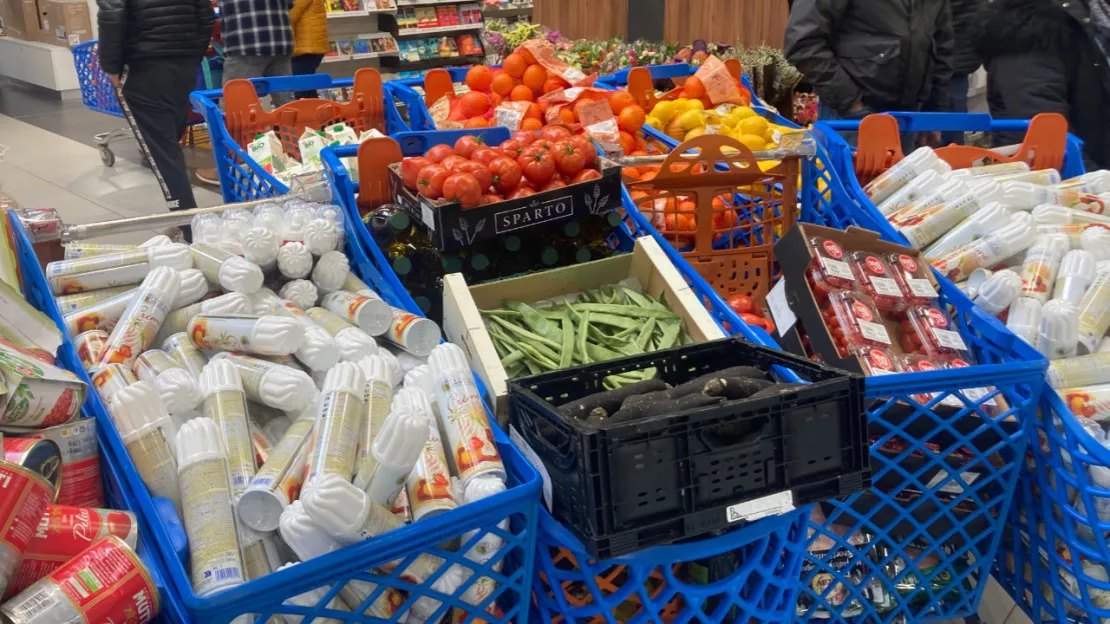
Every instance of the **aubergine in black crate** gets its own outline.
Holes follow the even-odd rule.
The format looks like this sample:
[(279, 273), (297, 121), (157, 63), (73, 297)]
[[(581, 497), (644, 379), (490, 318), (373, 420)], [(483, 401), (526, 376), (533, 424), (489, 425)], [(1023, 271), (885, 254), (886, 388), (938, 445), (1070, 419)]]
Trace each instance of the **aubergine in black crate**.
[[(697, 344), (518, 379), (509, 385), (511, 435), (520, 446), (530, 448), (551, 482), (551, 514), (580, 539), (588, 552), (602, 560), (659, 544), (696, 537), (798, 506), (862, 491), (871, 484), (863, 377), (735, 338)], [(769, 381), (783, 381), (773, 366), (790, 369), (806, 383), (750, 386), (756, 393), (749, 398), (725, 399), (667, 414), (617, 418), (574, 416), (557, 408), (607, 389), (603, 381), (610, 375), (650, 369), (673, 390), (706, 375), (695, 395), (717, 392), (713, 374), (734, 367), (756, 367)], [(724, 377), (755, 377), (735, 368)], [(645, 400), (667, 399), (660, 395)]]

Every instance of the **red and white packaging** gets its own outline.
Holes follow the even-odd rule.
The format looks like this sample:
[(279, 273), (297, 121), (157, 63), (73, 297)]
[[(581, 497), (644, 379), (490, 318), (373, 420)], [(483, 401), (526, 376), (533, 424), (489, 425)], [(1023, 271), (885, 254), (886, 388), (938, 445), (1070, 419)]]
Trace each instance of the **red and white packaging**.
[(844, 249), (835, 241), (819, 237), (812, 237), (809, 242), (815, 259), (809, 270), (810, 278), (814, 287), (815, 294), (826, 297), (834, 290), (843, 289), (853, 289), (857, 287), (855, 276), (847, 260), (847, 255)]
[(909, 305), (922, 305), (929, 304), (939, 296), (929, 276), (929, 267), (912, 256), (900, 253), (891, 253), (885, 258), (893, 271), (893, 277), (898, 283)]
[(557, 76), (565, 81), (573, 87), (588, 86), (593, 84), (596, 75), (588, 75), (559, 59), (555, 55), (553, 45), (545, 39), (533, 39), (525, 42), (521, 46), (531, 53), (538, 63), (550, 74)]
[(519, 131), (524, 117), (532, 103), (521, 101), (503, 101), (494, 111), (494, 117), (495, 125), (505, 127), (511, 132)]
[(44, 478), (28, 469), (5, 461), (0, 461), (0, 552), (0, 595), (4, 594), (21, 562), (27, 546), (33, 536), (40, 519), (54, 497), (54, 490)]
[(933, 306), (912, 306), (907, 311), (907, 320), (902, 323), (900, 328), (902, 333), (901, 340), (904, 352), (931, 356), (939, 360), (947, 360), (957, 358), (970, 358), (966, 344), (950, 319), (942, 310)]
[(878, 376), (903, 372), (901, 365), (893, 355), (891, 351), (885, 348), (869, 346), (857, 350), (857, 354), (860, 358), (864, 371), (867, 376)]
[(105, 507), (105, 502), (101, 477), (99, 446), (96, 433), (96, 420), (91, 418), (85, 418), (63, 425), (35, 430), (30, 430), (11, 428), (5, 429), (11, 436), (49, 440), (57, 444), (61, 453), (61, 487), (55, 502), (60, 505), (79, 507)]
[(153, 620), (160, 611), (160, 596), (149, 572), (128, 544), (114, 536), (108, 535), (99, 538), (86, 549), (0, 607), (0, 617), (13, 624), (68, 624), (74, 622), (144, 624)]
[(28, 469), (38, 474), (48, 481), (55, 493), (56, 500), (62, 480), (61, 466), (62, 462), (60, 450), (55, 442), (39, 439), (8, 436), (2, 442), (4, 460)]
[(899, 313), (905, 310), (907, 304), (900, 286), (894, 278), (894, 272), (880, 254), (864, 251), (854, 251), (848, 254), (850, 265), (862, 292), (871, 298), (880, 311), (891, 313)]
[(877, 308), (871, 299), (865, 295), (851, 291), (835, 291), (830, 296), (831, 318), (835, 320), (835, 324), (827, 322), (843, 357), (849, 352), (866, 347), (888, 348), (891, 344), (890, 337)]
[(47, 575), (90, 546), (97, 538), (107, 535), (115, 535), (133, 549), (137, 547), (138, 527), (136, 517), (131, 512), (59, 505), (50, 505), (40, 519), (34, 534), (27, 545), (22, 562), (6, 591), (4, 599), (11, 597)]
[(695, 75), (702, 83), (705, 88), (706, 94), (714, 106), (727, 103), (743, 106), (749, 105), (751, 98), (731, 74), (724, 62), (714, 56), (709, 56), (698, 69)]

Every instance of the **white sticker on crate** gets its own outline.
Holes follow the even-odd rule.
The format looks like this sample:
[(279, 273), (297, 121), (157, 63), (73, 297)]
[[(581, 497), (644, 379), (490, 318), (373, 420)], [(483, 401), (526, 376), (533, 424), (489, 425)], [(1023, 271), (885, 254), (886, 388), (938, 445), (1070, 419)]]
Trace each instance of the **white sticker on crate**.
[[(938, 490), (946, 493), (957, 494), (963, 493), (964, 488), (958, 481), (951, 480)], [(950, 477), (950, 472), (941, 469), (926, 485), (926, 488), (931, 489)], [(960, 473), (960, 477), (964, 483), (970, 486), (980, 477), (979, 473), (969, 472)]]
[(821, 262), (826, 272), (831, 276), (854, 281), (855, 278), (848, 264), (842, 261), (829, 258), (822, 257)]
[(901, 297), (902, 293), (894, 279), (876, 276), (872, 276), (871, 281), (875, 292), (881, 295)]
[(509, 435), (511, 440), (540, 475), (542, 482), (542, 495), (548, 510), (552, 510), (553, 489), (551, 479), (549, 474), (541, 459), (523, 437), (515, 426), (510, 425)]
[(892, 344), (886, 329), (883, 325), (873, 322), (856, 319), (862, 335), (867, 339), (888, 344)]
[(769, 308), (773, 320), (778, 330), (779, 336), (783, 336), (796, 322), (796, 316), (790, 308), (786, 298), (786, 279), (781, 279), (770, 291), (765, 300)]
[(908, 280), (909, 287), (915, 296), (922, 297), (937, 298), (938, 294), (929, 280), (920, 278), (912, 278)]
[(433, 207), (429, 205), (426, 201), (422, 201), (420, 205), (421, 211), (421, 219), (430, 232), (435, 230), (435, 213)]
[(726, 507), (726, 520), (730, 523), (741, 521), (754, 521), (769, 516), (785, 513), (794, 509), (792, 492), (784, 491)]

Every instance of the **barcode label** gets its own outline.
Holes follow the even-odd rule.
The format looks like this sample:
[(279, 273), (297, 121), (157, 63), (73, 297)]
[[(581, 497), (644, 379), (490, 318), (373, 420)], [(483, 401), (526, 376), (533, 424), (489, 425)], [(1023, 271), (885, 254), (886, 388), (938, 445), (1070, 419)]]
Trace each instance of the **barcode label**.
[(836, 260), (829, 258), (822, 258), (822, 265), (827, 273), (831, 276), (854, 281), (854, 276), (848, 264), (842, 261)]
[(867, 321), (856, 319), (862, 335), (869, 340), (881, 342), (885, 344), (891, 344), (890, 338), (886, 329), (883, 325)]
[(18, 601), (13, 601), (5, 605), (15, 617), (15, 621), (30, 621), (61, 603), (55, 594), (56, 588), (49, 586), (42, 586), (33, 593)]
[(902, 297), (902, 293), (896, 282), (893, 279), (875, 276), (871, 276), (871, 282), (876, 293), (881, 295)]
[(908, 280), (909, 287), (915, 296), (935, 298), (939, 296), (929, 280), (918, 278), (912, 278)]
[(945, 347), (962, 351), (967, 351), (967, 346), (958, 332), (936, 328), (933, 328), (933, 334), (939, 344)]
[(240, 568), (220, 568), (216, 570), (214, 576), (217, 581), (232, 580), (241, 578), (242, 574)]

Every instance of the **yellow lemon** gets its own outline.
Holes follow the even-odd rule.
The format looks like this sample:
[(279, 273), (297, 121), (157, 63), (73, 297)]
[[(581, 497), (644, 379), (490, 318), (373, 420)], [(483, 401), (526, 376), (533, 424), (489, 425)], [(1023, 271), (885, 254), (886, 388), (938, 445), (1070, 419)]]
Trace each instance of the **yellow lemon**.
[(688, 110), (695, 110), (700, 111), (705, 110), (704, 105), (701, 100), (695, 99), (689, 99), (688, 102)]
[(741, 120), (737, 127), (744, 135), (755, 135), (762, 138), (769, 128), (768, 122), (760, 116), (753, 116)]
[(741, 120), (749, 118), (758, 116), (752, 108), (745, 106), (740, 106), (732, 111), (736, 116), (738, 120)]
[(763, 135), (764, 139), (769, 142), (773, 142), (776, 140), (774, 139), (775, 129), (773, 128), (769, 128)]
[(681, 115), (679, 119), (679, 123), (682, 129), (687, 132), (696, 128), (700, 128), (705, 126), (705, 121), (701, 112), (697, 110), (689, 110)]
[(677, 108), (675, 102), (671, 101), (659, 101), (652, 110), (649, 118), (654, 117), (663, 124), (666, 124), (676, 113)]
[(690, 140), (696, 137), (705, 135), (706, 131), (704, 127), (698, 127), (700, 128), (695, 128), (686, 133), (683, 140), (686, 141)]
[(773, 149), (777, 148), (777, 144), (772, 141), (770, 141), (765, 144), (764, 149)]
[(764, 150), (765, 142), (761, 136), (750, 134), (742, 134), (736, 139), (740, 142), (752, 150)]
[(648, 115), (645, 120), (645, 124), (657, 130), (663, 130), (664, 126), (664, 122), (658, 118), (652, 115)]
[(673, 101), (674, 115), (680, 115), (690, 109), (690, 100), (686, 98), (679, 98)]

